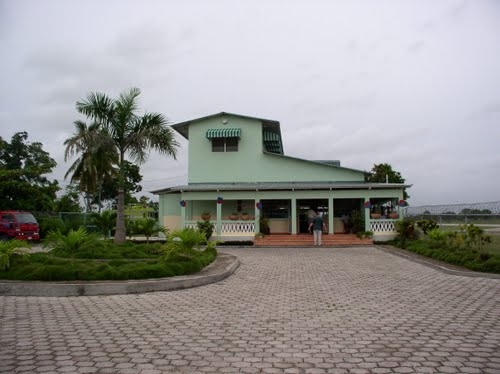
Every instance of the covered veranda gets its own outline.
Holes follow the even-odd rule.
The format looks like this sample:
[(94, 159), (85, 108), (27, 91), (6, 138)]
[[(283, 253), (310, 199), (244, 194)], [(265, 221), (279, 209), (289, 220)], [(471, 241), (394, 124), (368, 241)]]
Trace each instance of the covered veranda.
[[(402, 199), (404, 186), (399, 184), (335, 183), (302, 184), (298, 183), (245, 183), (217, 185), (208, 184), (192, 185), (174, 188), (162, 192), (169, 194), (169, 205), (175, 204), (178, 208), (178, 216), (170, 213), (166, 210), (176, 211), (170, 207), (160, 205), (160, 216), (165, 217), (162, 223), (169, 229), (188, 227), (196, 227), (198, 221), (208, 220), (214, 224), (214, 238), (218, 240), (253, 240), (255, 235), (263, 231), (261, 225), (267, 225), (270, 229), (266, 232), (271, 235), (280, 234), (298, 235), (307, 231), (307, 222), (306, 213), (311, 209), (323, 215), (329, 235), (352, 233), (354, 219), (358, 224), (357, 231), (372, 231), (375, 239), (395, 235), (395, 222), (400, 215), (389, 216), (389, 212), (398, 214), (400, 209), (399, 203)], [(384, 214), (371, 216), (376, 209)]]

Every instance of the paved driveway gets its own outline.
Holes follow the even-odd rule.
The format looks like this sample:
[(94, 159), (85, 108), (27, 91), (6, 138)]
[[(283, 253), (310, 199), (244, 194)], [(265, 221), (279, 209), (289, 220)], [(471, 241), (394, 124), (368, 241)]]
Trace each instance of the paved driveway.
[(63, 298), (0, 297), (0, 372), (46, 372), (153, 373), (161, 372), (274, 373), (500, 373), (500, 280), (449, 275), (372, 248), (318, 249), (250, 249), (225, 250), (239, 256), (242, 265), (232, 276), (219, 283), (192, 289), (139, 295), (104, 296)]

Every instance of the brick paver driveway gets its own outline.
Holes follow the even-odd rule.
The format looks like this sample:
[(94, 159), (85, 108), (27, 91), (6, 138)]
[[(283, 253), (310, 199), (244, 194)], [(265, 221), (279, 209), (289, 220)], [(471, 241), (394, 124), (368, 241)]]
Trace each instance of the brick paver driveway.
[(154, 373), (158, 372), (327, 373), (500, 373), (500, 280), (449, 275), (372, 248), (316, 249), (249, 249), (225, 250), (238, 255), (242, 263), (234, 275), (219, 283), (187, 290), (136, 295), (61, 298), (27, 297), (0, 297), (0, 372), (45, 372)]

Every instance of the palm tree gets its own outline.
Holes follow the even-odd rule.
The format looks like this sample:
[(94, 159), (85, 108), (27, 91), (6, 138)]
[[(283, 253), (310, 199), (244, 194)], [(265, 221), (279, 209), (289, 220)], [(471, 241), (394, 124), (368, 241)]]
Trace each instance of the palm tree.
[(176, 158), (178, 144), (174, 137), (172, 129), (167, 126), (168, 122), (163, 115), (156, 113), (146, 113), (140, 117), (137, 113), (138, 107), (138, 98), (141, 91), (137, 88), (132, 88), (128, 92), (122, 93), (116, 100), (102, 93), (90, 93), (84, 101), (77, 102), (76, 107), (78, 112), (90, 118), (96, 122), (105, 135), (101, 141), (110, 141), (118, 155), (119, 181), (117, 205), (117, 225), (115, 235), (115, 243), (120, 244), (126, 242), (126, 235), (124, 209), (124, 190), (125, 186), (124, 169), (124, 164), (127, 156), (133, 162), (143, 164), (147, 159), (151, 149), (170, 156)]
[(80, 157), (76, 159), (65, 174), (66, 179), (71, 174), (70, 180), (79, 184), (80, 191), (85, 192), (86, 198), (87, 211), (90, 211), (91, 199), (91, 195), (98, 191), (99, 193), (99, 212), (100, 210), (100, 193), (104, 182), (111, 180), (116, 173), (115, 167), (118, 163), (118, 156), (111, 142), (106, 141), (106, 137), (98, 123), (93, 123), (89, 126), (85, 123), (81, 121), (74, 121), (76, 130), (72, 137), (65, 140), (64, 145), (66, 146), (65, 153), (65, 162), (76, 154), (80, 154)]

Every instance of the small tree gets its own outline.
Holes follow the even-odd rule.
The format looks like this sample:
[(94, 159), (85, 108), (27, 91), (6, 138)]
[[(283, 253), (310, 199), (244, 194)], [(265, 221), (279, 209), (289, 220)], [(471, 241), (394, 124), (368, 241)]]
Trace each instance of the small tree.
[(0, 240), (0, 271), (4, 271), (8, 270), (11, 264), (12, 256), (17, 255), (28, 255), (27, 249), (31, 248), (30, 245), (23, 241), (16, 240), (6, 241)]
[(101, 213), (102, 214), (94, 213), (92, 214), (92, 218), (94, 223), (102, 234), (103, 234), (106, 239), (110, 238), (111, 232), (116, 226), (116, 212), (108, 210)]
[(156, 235), (161, 232), (161, 233), (166, 234), (167, 230), (164, 226), (159, 224), (156, 220), (150, 219), (141, 219), (136, 221), (136, 233), (141, 234), (145, 236), (149, 245), (149, 237)]
[(210, 239), (213, 233), (214, 229), (214, 225), (209, 221), (198, 221), (197, 224), (198, 230), (204, 234), (207, 241)]

